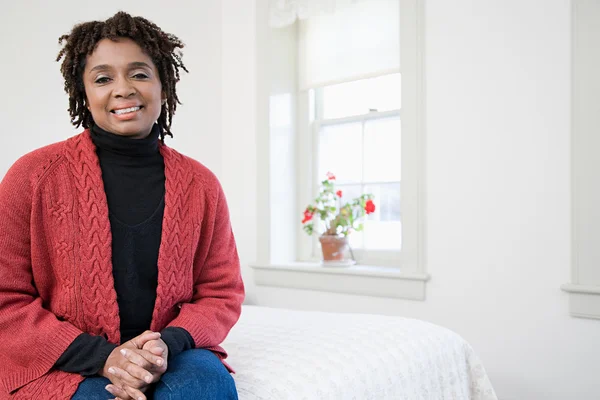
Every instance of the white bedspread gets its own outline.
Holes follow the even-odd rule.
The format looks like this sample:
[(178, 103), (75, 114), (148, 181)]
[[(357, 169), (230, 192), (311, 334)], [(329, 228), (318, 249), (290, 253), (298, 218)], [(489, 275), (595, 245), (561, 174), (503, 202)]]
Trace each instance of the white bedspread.
[(374, 315), (328, 313), (296, 311), (253, 306), (244, 306), (240, 320), (230, 333), (223, 345), (229, 354), (228, 362), (236, 371), (234, 377), (241, 400), (270, 399), (274, 400), (297, 399), (317, 400), (322, 399), (337, 399), (468, 400), (497, 400), (496, 395), (481, 363), (468, 343), (450, 330), (418, 320)]

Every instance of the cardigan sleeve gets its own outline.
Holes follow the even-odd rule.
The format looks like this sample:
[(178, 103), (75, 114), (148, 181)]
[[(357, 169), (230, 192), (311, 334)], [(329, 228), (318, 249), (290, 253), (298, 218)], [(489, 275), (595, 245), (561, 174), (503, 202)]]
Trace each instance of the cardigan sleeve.
[(117, 345), (108, 342), (104, 337), (81, 333), (69, 346), (56, 362), (54, 368), (62, 371), (79, 374), (86, 377), (95, 375), (103, 368), (108, 357), (117, 346)]
[(32, 205), (33, 179), (30, 179), (30, 172), (36, 164), (27, 157), (23, 157), (11, 167), (0, 184), (0, 392), (10, 393), (47, 373), (73, 340), (82, 332), (70, 323), (60, 320), (43, 306), (43, 302), (36, 291), (32, 270), (30, 242), (30, 225)]
[(205, 208), (199, 243), (194, 257), (194, 288), (192, 301), (181, 305), (180, 313), (168, 326), (181, 327), (185, 329), (194, 340), (196, 348), (209, 348), (217, 346), (223, 341), (241, 314), (241, 307), (245, 293), (240, 270), (240, 263), (234, 236), (230, 222), (229, 212), (224, 193), (220, 184), (215, 178), (216, 195), (212, 203), (208, 202)]
[(190, 334), (184, 329), (179, 327), (167, 327), (161, 331), (161, 339), (164, 341), (168, 348), (168, 361), (173, 359), (183, 352), (194, 348), (194, 341)]

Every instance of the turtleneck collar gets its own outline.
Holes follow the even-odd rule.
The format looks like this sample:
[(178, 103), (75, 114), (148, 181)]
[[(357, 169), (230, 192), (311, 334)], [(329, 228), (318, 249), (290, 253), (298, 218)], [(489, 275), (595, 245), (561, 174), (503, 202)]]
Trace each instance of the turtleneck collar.
[(158, 125), (154, 124), (150, 133), (146, 138), (140, 139), (135, 139), (119, 135), (106, 131), (94, 124), (90, 129), (92, 141), (97, 148), (103, 152), (111, 153), (116, 156), (139, 157), (151, 156), (158, 154), (159, 138), (160, 130)]

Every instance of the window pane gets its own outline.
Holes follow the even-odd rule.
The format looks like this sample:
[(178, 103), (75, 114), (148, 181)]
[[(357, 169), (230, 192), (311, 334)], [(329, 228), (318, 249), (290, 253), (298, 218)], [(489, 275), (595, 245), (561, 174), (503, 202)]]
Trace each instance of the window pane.
[(369, 182), (385, 182), (400, 181), (401, 177), (401, 125), (399, 117), (393, 117), (367, 121), (365, 125), (364, 150), (364, 181)]
[(382, 250), (399, 250), (401, 246), (400, 194), (400, 182), (370, 185), (336, 185), (336, 188), (343, 191), (342, 201), (349, 201), (363, 193), (369, 193), (374, 195), (374, 200), (376, 207), (376, 212), (367, 216), (364, 222), (364, 230), (360, 232), (353, 232), (348, 236), (350, 245), (353, 249)]
[(394, 183), (378, 184), (365, 186), (365, 193), (370, 193), (375, 196), (374, 200), (376, 207), (375, 213), (369, 215), (365, 223), (364, 238), (364, 248), (372, 250), (400, 250), (402, 239), (400, 209), (401, 211), (400, 190), (400, 182)]
[(352, 200), (362, 194), (362, 185), (358, 184), (352, 185), (348, 185), (340, 184), (336, 183), (335, 188), (342, 191), (342, 197), (341, 199), (343, 204)]
[(319, 165), (318, 169), (319, 173), (318, 180), (320, 181), (325, 178), (325, 174), (330, 171), (336, 175), (338, 183), (357, 183), (361, 182), (362, 174), (362, 123), (347, 123), (345, 124), (325, 126), (321, 128), (319, 136)]
[(323, 87), (323, 118), (327, 119), (347, 117), (349, 116), (365, 114), (371, 111), (385, 111), (401, 109), (401, 77), (399, 73), (379, 77), (360, 80)]
[(401, 193), (400, 182), (393, 182), (395, 183), (375, 184), (371, 184), (365, 185), (364, 193), (370, 193), (374, 195), (374, 202), (376, 206), (376, 211), (368, 216), (369, 221), (380, 221), (384, 222), (389, 221), (401, 221), (401, 201), (400, 197)]
[(371, 250), (401, 250), (402, 240), (402, 227), (400, 221), (392, 222), (368, 221), (365, 223), (364, 238), (364, 249)]

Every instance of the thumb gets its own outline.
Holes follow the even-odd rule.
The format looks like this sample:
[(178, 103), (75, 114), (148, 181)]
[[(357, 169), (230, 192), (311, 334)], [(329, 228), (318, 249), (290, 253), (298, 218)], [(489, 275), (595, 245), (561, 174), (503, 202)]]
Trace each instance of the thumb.
[(162, 335), (158, 332), (147, 331), (132, 339), (131, 340), (132, 343), (139, 349), (143, 348), (144, 345), (148, 342), (152, 340), (156, 340), (160, 338)]
[(160, 356), (164, 353), (164, 349), (162, 347), (156, 346), (149, 349), (147, 350), (150, 352), (155, 355)]

